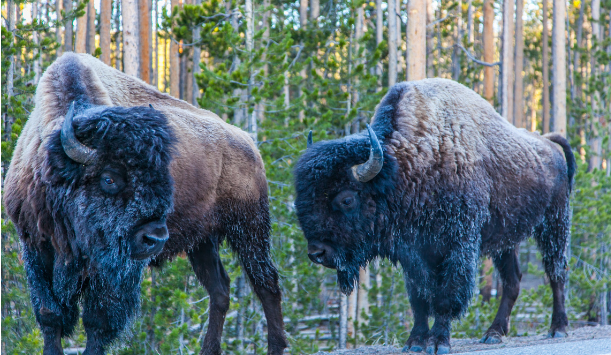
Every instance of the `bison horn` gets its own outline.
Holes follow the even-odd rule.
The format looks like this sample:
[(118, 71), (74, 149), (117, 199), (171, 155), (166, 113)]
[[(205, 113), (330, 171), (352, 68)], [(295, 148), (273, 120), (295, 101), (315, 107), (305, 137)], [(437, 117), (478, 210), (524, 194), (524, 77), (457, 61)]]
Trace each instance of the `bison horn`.
[(74, 108), (75, 104), (72, 102), (64, 121), (61, 131), (61, 141), (63, 149), (68, 156), (70, 158), (76, 162), (87, 165), (94, 161), (96, 154), (96, 150), (90, 148), (81, 143), (76, 137), (74, 131), (73, 124)]
[(362, 164), (356, 165), (352, 167), (352, 171), (354, 176), (358, 181), (363, 182), (367, 182), (371, 180), (381, 171), (383, 164), (384, 159), (383, 155), (383, 151), (379, 141), (375, 133), (368, 124), (367, 127), (370, 140), (370, 153), (368, 161)]
[(312, 131), (311, 129), (308, 135), (307, 142), (307, 148), (310, 148), (313, 144)]

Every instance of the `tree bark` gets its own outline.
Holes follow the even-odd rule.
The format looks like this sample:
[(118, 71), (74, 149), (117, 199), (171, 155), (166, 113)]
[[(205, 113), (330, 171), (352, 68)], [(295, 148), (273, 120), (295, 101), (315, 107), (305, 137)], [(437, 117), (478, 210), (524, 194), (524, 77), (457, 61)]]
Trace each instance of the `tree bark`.
[(123, 53), (124, 57), (123, 61), (124, 69), (124, 73), (138, 78), (140, 73), (139, 62), (138, 14), (138, 0), (122, 0), (122, 16), (123, 38)]
[(514, 93), (513, 97), (514, 105), (513, 113), (514, 117), (514, 125), (519, 128), (525, 128), (524, 115), (524, 85), (523, 76), (524, 50), (523, 19), (522, 20), (524, 0), (517, 0), (516, 9), (515, 49), (515, 72)]
[(429, 28), (428, 26), (434, 21), (434, 12), (432, 4), (432, 0), (426, 0), (427, 7), (426, 34), (426, 70), (428, 78), (432, 78), (436, 75), (434, 74), (433, 53), (433, 47), (434, 29), (433, 27)]
[[(7, 101), (3, 103), (7, 106), (10, 102), (10, 98), (14, 95), (13, 91), (14, 87), (15, 55), (10, 55), (9, 60), (9, 67), (7, 73), (7, 85), (6, 83)], [(15, 29), (15, 4), (14, 0), (7, 0), (7, 26), (8, 31), (13, 33)], [(3, 132), (7, 140), (11, 138), (12, 124), (12, 118), (8, 117), (6, 108), (3, 113), (5, 126)], [(10, 43), (12, 47), (14, 43), (14, 36)]]
[[(458, 0), (458, 4), (455, 9), (456, 25), (455, 23), (453, 37), (454, 43), (462, 44), (462, 1)], [(452, 53), (452, 80), (458, 81), (460, 77), (461, 70), (460, 55), (460, 49), (454, 46)]]
[(407, 26), (407, 55), (406, 60), (407, 64), (406, 79), (408, 81), (420, 80), (426, 78), (426, 12), (426, 8), (427, 0), (409, 0), (407, 8), (408, 17)]
[[(601, 169), (602, 163), (602, 138), (600, 135), (598, 124), (600, 115), (600, 94), (597, 89), (594, 88), (591, 99), (592, 112), (590, 121), (591, 135), (589, 144), (592, 152), (589, 158), (589, 163), (588, 170)], [(592, 47), (598, 49), (602, 49), (601, 43), (603, 38), (602, 37), (600, 22), (601, 7), (600, 0), (592, 0), (591, 14), (592, 16)], [(597, 63), (596, 59), (593, 59), (591, 71), (591, 76), (597, 80), (600, 73), (600, 67)]]
[(396, 6), (396, 0), (388, 0), (388, 27), (389, 37), (388, 46), (389, 50), (388, 79), (388, 86), (389, 88), (396, 84), (397, 76), (397, 49), (396, 45), (397, 41), (397, 27), (396, 23), (397, 21), (397, 17), (395, 12)]
[(585, 11), (585, 1), (582, 1), (580, 7), (580, 12), (578, 21), (576, 27), (576, 49), (574, 52), (574, 56), (572, 76), (572, 81), (573, 83), (571, 93), (571, 101), (574, 101), (577, 97), (580, 103), (581, 101), (581, 83), (576, 83), (576, 74), (579, 70), (580, 66), (579, 58), (581, 54), (579, 48), (584, 47), (582, 46), (583, 32), (583, 27)]
[[(493, 0), (484, 0), (484, 22), (483, 37), (484, 57), (484, 61), (490, 63), (494, 62), (494, 31), (493, 27), (494, 17)], [(490, 104), (494, 104), (493, 96), (494, 96), (494, 67), (484, 66), (484, 97)]]
[(552, 63), (553, 67), (552, 76), (552, 93), (553, 111), (552, 115), (553, 125), (553, 130), (566, 138), (566, 46), (565, 48), (566, 13), (565, 2), (561, 0), (553, 0), (554, 5), (553, 18), (552, 41)]
[(95, 41), (96, 31), (95, 19), (96, 21), (96, 11), (94, 5), (94, 1), (90, 0), (87, 6), (87, 41), (86, 48), (88, 54), (94, 55), (96, 47)]
[(61, 12), (63, 9), (63, 1), (65, 0), (56, 0), (56, 4), (55, 5), (57, 21), (56, 32), (56, 40), (59, 45), (57, 49), (56, 54), (58, 58), (62, 55), (64, 46), (63, 45), (63, 38), (62, 21), (62, 17)]
[(488, 257), (484, 260), (483, 273), (484, 285), (480, 292), (482, 296), (482, 302), (489, 302), (491, 298), (491, 294), (493, 282), (492, 272), (490, 272), (493, 266), (492, 259)]
[(472, 0), (468, 0), (468, 4), (467, 25), (467, 35), (469, 43), (473, 44), (474, 40), (474, 22), (473, 7)]
[(368, 294), (370, 287), (370, 271), (368, 266), (360, 269), (359, 274), (359, 280), (360, 284), (358, 290), (358, 297), (357, 301), (358, 305), (357, 314), (357, 322), (359, 325), (359, 329), (362, 325), (366, 325), (368, 323), (368, 319), (364, 315), (369, 315), (369, 309)]
[[(192, 104), (198, 108), (198, 100), (200, 92), (196, 77), (200, 74), (201, 70), (200, 66), (201, 60), (201, 48), (199, 44), (195, 44), (193, 48), (193, 66), (192, 73), (193, 77), (192, 92)], [(196, 43), (200, 40), (200, 27), (196, 26), (193, 30), (193, 42)], [(203, 0), (195, 0), (196, 5), (200, 6)]]
[(101, 1), (100, 22), (100, 42), (101, 54), (100, 58), (105, 64), (110, 65), (111, 63), (111, 33), (110, 35), (111, 27), (112, 5), (112, 0), (105, 1)]
[(308, 12), (308, 0), (300, 0), (300, 24), (303, 29), (307, 26)]
[(89, 8), (87, 5), (85, 8), (85, 14), (82, 16), (77, 18), (77, 26), (76, 35), (75, 52), (78, 53), (87, 53), (87, 46), (88, 14)]
[[(179, 51), (179, 46), (174, 39), (171, 38), (170, 48), (169, 52), (170, 60), (170, 95), (176, 98), (180, 98), (180, 74)], [(180, 4), (178, 0), (171, 0), (172, 13), (173, 15), (176, 8), (177, 10)]]
[[(73, 20), (71, 19), (65, 22), (64, 41), (64, 52), (73, 51)], [(64, 7), (65, 13), (71, 12), (73, 8), (72, 0), (64, 0)], [(62, 0), (57, 0), (60, 1)]]
[(542, 21), (542, 43), (543, 41), (542, 50), (542, 75), (543, 85), (542, 94), (543, 102), (542, 123), (543, 127), (542, 130), (544, 134), (550, 132), (550, 99), (549, 76), (549, 51), (548, 44), (549, 40), (548, 19), (548, 0), (542, 0), (543, 4), (542, 11), (543, 20)]
[(311, 0), (310, 3), (310, 17), (316, 22), (318, 19), (320, 15), (320, 0)]
[(140, 61), (139, 65), (140, 77), (144, 82), (150, 83), (150, 32), (151, 12), (149, 8), (149, 0), (138, 0), (139, 14), (139, 47)]
[[(40, 44), (38, 31), (32, 31), (32, 38), (34, 46), (33, 53), (33, 67), (34, 73), (33, 84), (35, 85), (38, 83), (41, 73), (40, 57), (42, 56), (39, 49), (39, 44)], [(32, 22), (38, 20), (39, 10), (39, 2), (38, 0), (32, 3), (32, 13), (31, 11), (32, 18)]]
[(513, 22), (514, 4), (513, 0), (504, 0), (503, 7), (503, 28), (502, 51), (502, 73), (501, 106), (502, 116), (510, 122), (514, 121), (512, 116), (513, 105), (513, 62)]
[(339, 340), (338, 349), (345, 349), (347, 344), (347, 337), (348, 315), (348, 299), (344, 294), (340, 292), (339, 297)]
[[(383, 19), (382, 0), (376, 0), (376, 45), (379, 46), (383, 40)], [(382, 85), (383, 65), (380, 59), (376, 65), (376, 75), (378, 79), (378, 86), (377, 91), (381, 91)]]
[[(253, 0), (245, 0), (245, 13), (247, 27), (246, 34), (246, 50), (252, 63), (253, 58), (255, 29), (254, 22), (254, 11)], [(254, 100), (251, 94), (256, 84), (255, 81), (255, 72), (250, 68), (249, 88), (248, 97), (249, 101), (252, 101), (253, 110), (252, 114), (247, 112), (249, 121), (248, 124), (248, 130), (253, 140), (257, 142), (258, 125), (257, 118), (257, 113), (254, 107)], [(305, 15), (307, 16), (307, 11)]]

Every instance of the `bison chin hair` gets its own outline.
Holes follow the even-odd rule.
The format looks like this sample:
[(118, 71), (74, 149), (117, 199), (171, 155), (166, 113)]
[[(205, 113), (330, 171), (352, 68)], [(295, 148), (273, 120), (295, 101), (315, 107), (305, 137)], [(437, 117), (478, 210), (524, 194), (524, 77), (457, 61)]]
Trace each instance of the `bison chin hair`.
[(374, 257), (364, 249), (358, 249), (360, 250), (350, 252), (350, 255), (343, 255), (340, 257), (336, 257), (336, 264), (338, 283), (341, 292), (347, 295), (351, 294), (354, 289), (354, 285), (359, 283), (359, 272), (361, 268), (367, 267), (368, 264)]

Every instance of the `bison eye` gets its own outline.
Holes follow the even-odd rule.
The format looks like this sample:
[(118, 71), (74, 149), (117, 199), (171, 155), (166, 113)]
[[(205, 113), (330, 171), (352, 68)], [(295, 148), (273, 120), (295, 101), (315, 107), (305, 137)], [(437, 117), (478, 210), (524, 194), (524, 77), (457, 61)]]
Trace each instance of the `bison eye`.
[(115, 171), (105, 170), (100, 176), (100, 188), (105, 192), (109, 194), (113, 195), (119, 192), (123, 189), (125, 185), (124, 180), (121, 174)]
[(347, 197), (343, 199), (342, 204), (346, 206), (350, 206), (353, 202), (353, 198), (351, 197)]
[(334, 198), (333, 203), (333, 209), (340, 210), (345, 213), (351, 213), (357, 209), (358, 205), (358, 196), (356, 192), (351, 190), (346, 190), (341, 192)]

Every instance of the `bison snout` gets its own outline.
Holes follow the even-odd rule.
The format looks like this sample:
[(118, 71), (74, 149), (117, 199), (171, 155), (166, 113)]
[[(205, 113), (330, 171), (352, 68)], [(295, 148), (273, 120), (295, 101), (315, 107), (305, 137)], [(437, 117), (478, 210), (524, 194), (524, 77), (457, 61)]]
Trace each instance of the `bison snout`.
[(313, 241), (308, 243), (308, 256), (313, 263), (321, 264), (326, 267), (333, 268), (336, 266), (331, 262), (333, 259), (332, 255), (333, 251), (331, 247), (323, 243), (317, 241)]
[(169, 237), (168, 229), (165, 222), (161, 221), (157, 221), (153, 222), (150, 222), (140, 227), (135, 233), (132, 245), (132, 259), (141, 260), (158, 254), (162, 249)]

